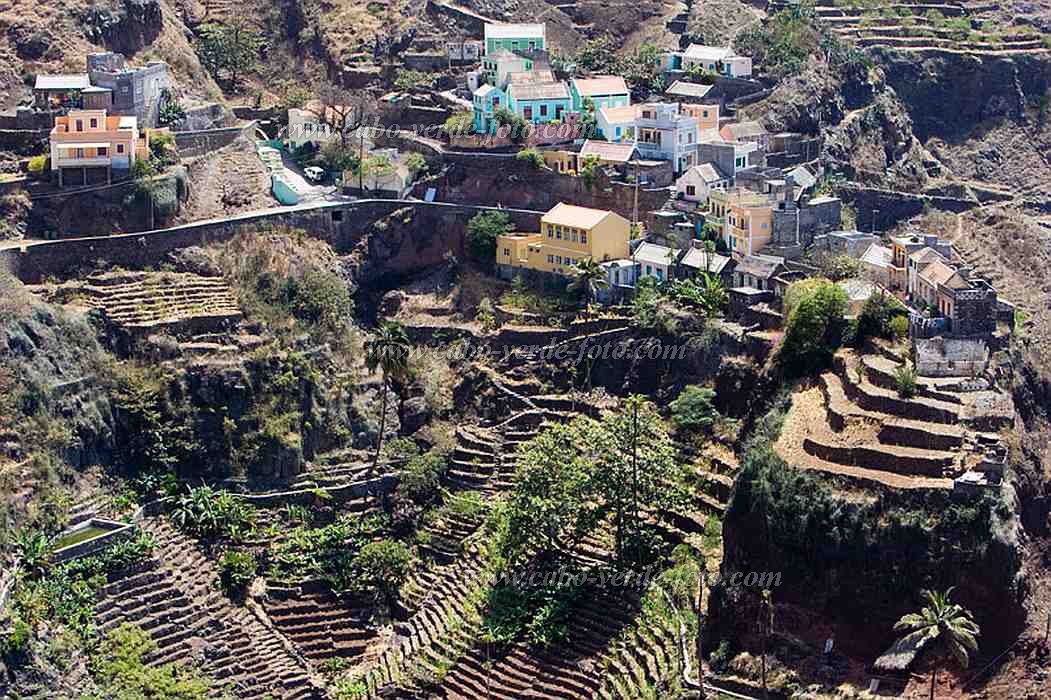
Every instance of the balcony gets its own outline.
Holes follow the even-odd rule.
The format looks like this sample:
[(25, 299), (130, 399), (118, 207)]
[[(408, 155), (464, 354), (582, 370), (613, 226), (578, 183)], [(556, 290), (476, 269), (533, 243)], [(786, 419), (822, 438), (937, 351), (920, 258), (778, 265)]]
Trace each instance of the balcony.
[(74, 156), (69, 156), (56, 159), (54, 163), (56, 167), (106, 167), (112, 165), (112, 159), (108, 156), (99, 156), (78, 158)]

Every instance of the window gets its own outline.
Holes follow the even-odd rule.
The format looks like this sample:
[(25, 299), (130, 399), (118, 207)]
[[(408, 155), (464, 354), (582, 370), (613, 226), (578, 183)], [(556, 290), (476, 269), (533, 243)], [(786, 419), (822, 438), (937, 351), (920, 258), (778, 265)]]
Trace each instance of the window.
[(583, 245), (587, 243), (587, 232), (585, 231), (581, 231), (580, 237), (580, 241)]
[(76, 124), (76, 131), (79, 132), (83, 131), (83, 121), (78, 119), (75, 124)]
[(82, 148), (77, 148), (74, 152), (75, 158), (80, 159), (85, 157), (85, 150)]
[(764, 230), (765, 230), (768, 228), (768, 224), (766, 223), (762, 223), (761, 225), (761, 229)]
[(123, 154), (125, 150), (125, 148), (124, 144), (117, 144), (116, 149), (117, 154)]
[(529, 41), (529, 49), (531, 50), (535, 50), (536, 48), (536, 41)]
[(547, 258), (548, 263), (554, 263), (554, 255), (548, 255)]
[(707, 110), (703, 110), (702, 113), (703, 118), (707, 119), (709, 117), (709, 113)]
[(696, 189), (694, 185), (687, 185), (686, 188), (686, 194), (689, 196), (695, 196), (696, 194)]
[(664, 272), (661, 268), (657, 268), (656, 271), (656, 275), (659, 280), (662, 280)]
[(97, 118), (91, 118), (90, 121), (90, 128), (95, 130), (98, 126), (98, 122)]
[(496, 107), (500, 105), (500, 97), (498, 96), (493, 96), (492, 100), (492, 104), (495, 108)]
[(343, 218), (343, 210), (337, 210), (332, 212), (332, 222), (342, 222)]
[(578, 235), (576, 230), (574, 230), (572, 234), (572, 241), (574, 242), (578, 242)]
[(652, 275), (652, 269), (651, 265), (647, 264), (645, 268), (646, 270), (646, 274), (647, 276)]
[(504, 247), (503, 252), (504, 257), (510, 257), (510, 249), (505, 248)]
[(562, 256), (560, 255), (556, 255), (556, 261), (558, 265), (561, 265), (563, 261)]
[(556, 228), (556, 239), (561, 240), (562, 238), (562, 232), (561, 228)]
[(523, 117), (527, 120), (532, 120), (532, 107), (526, 106), (523, 110)]
[(539, 112), (540, 116), (545, 118), (548, 114), (548, 107), (545, 103), (544, 105), (540, 105)]
[(98, 156), (103, 157), (108, 156), (108, 147), (99, 147), (97, 150)]
[(553, 238), (553, 235), (554, 227), (553, 227), (549, 225), (546, 227), (547, 231), (547, 237), (549, 238)]
[(314, 124), (309, 122), (305, 123), (304, 124), (304, 132), (307, 133), (312, 133), (314, 129)]

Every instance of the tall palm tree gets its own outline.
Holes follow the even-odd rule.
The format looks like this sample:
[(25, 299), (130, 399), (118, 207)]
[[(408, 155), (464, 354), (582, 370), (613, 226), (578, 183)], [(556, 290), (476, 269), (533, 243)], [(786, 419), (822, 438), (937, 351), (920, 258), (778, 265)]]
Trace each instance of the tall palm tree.
[[(567, 288), (572, 292), (579, 291), (583, 293), (584, 301), (585, 320), (589, 320), (589, 311), (592, 301), (597, 299), (599, 291), (609, 286), (606, 270), (592, 258), (590, 257), (579, 261), (575, 264), (572, 270), (574, 276)], [(586, 384), (590, 390), (591, 384), (591, 376), (593, 365), (593, 358), (589, 352)]]
[(392, 380), (404, 378), (408, 371), (409, 341), (405, 328), (397, 322), (385, 321), (371, 338), (365, 343), (365, 363), (370, 371), (381, 370), (383, 378), (382, 385), (382, 409), (379, 436), (373, 462), (373, 470), (377, 467), (386, 427), (388, 392)]
[(722, 281), (717, 275), (706, 272), (700, 274), (699, 299), (700, 304), (709, 317), (714, 317), (728, 304), (729, 300), (728, 294)]
[(894, 626), (895, 631), (909, 631), (898, 642), (918, 649), (932, 644), (935, 661), (931, 674), (930, 700), (934, 700), (935, 686), (939, 660), (950, 653), (963, 669), (969, 665), (970, 652), (977, 651), (980, 629), (969, 610), (951, 602), (952, 587), (942, 593), (925, 590), (921, 593), (927, 602), (918, 613), (905, 614)]

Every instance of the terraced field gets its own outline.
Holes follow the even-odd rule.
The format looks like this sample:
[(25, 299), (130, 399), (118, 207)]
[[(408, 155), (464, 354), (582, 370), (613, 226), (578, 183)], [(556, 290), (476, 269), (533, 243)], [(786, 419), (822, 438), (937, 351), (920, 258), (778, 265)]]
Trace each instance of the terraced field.
[(835, 370), (823, 373), (815, 385), (796, 394), (776, 450), (787, 460), (797, 466), (843, 476), (863, 484), (877, 483), (896, 488), (952, 489), (952, 480), (981, 461), (982, 446), (996, 436), (975, 428), (975, 406), (993, 391), (959, 393), (945, 388), (952, 385), (940, 380), (920, 378), (917, 395), (903, 399), (894, 388), (894, 372), (903, 362), (891, 353), (858, 355), (845, 349), (836, 355)]
[(834, 32), (862, 47), (883, 46), (910, 51), (927, 51), (936, 50), (978, 54), (1045, 54), (1051, 52), (1051, 43), (1038, 32), (1024, 27), (1002, 27), (988, 14), (1001, 6), (994, 3), (968, 2), (913, 2), (889, 3), (831, 0), (819, 0), (815, 10), (820, 18), (830, 25)]
[(153, 560), (136, 572), (128, 574), (102, 588), (96, 608), (98, 623), (102, 631), (113, 630), (126, 622), (139, 626), (157, 643), (157, 649), (147, 661), (151, 665), (170, 663), (194, 663), (235, 697), (262, 700), (266, 698), (294, 700), (321, 699), (325, 695), (311, 678), (308, 663), (285, 640), (246, 609), (234, 606), (221, 593), (216, 584), (217, 576), (211, 561), (189, 540), (177, 532), (164, 520), (148, 519), (142, 528), (155, 536), (158, 544)]

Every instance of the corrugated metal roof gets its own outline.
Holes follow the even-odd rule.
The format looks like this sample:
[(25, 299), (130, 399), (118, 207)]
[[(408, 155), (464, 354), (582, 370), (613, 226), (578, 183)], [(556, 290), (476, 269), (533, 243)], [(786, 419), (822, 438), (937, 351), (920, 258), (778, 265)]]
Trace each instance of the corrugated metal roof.
[(713, 86), (690, 82), (681, 80), (677, 80), (664, 92), (669, 95), (699, 98), (706, 96), (711, 90)]
[(508, 88), (508, 94), (517, 100), (569, 99), (569, 92), (565, 82), (555, 82), (553, 83), (547, 83), (525, 84), (521, 83), (513, 84)]
[(82, 90), (90, 86), (90, 81), (88, 75), (86, 74), (64, 74), (38, 75), (36, 79), (35, 89), (40, 90)]
[(573, 84), (577, 91), (582, 96), (592, 96), (628, 94), (629, 91), (623, 78), (619, 76), (608, 75), (585, 79), (573, 79)]
[(630, 161), (636, 149), (635, 145), (630, 143), (612, 143), (603, 141), (589, 140), (585, 141), (580, 151), (580, 156), (597, 156), (602, 160), (625, 163)]

